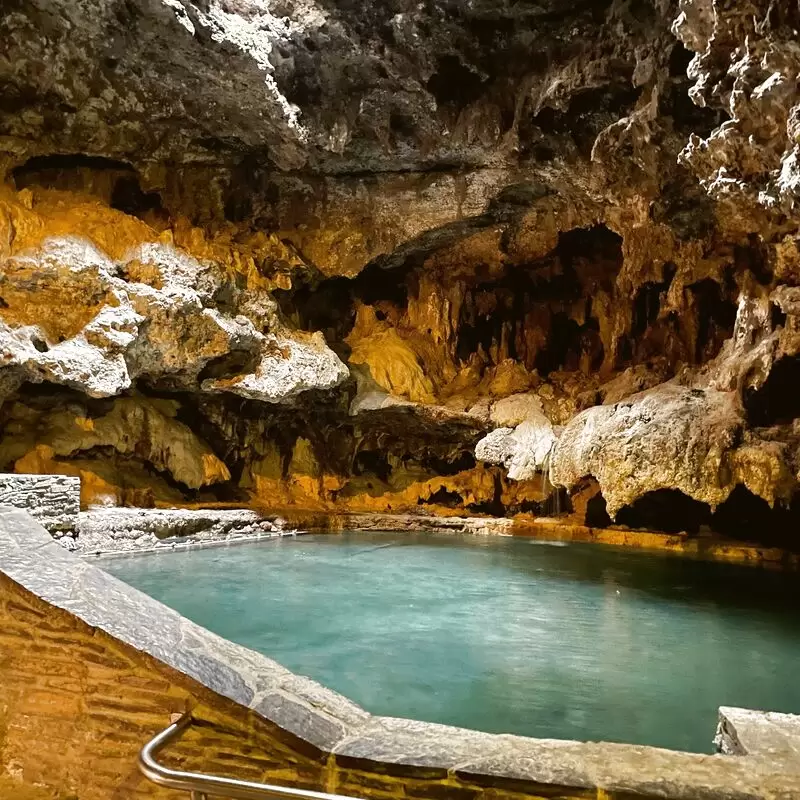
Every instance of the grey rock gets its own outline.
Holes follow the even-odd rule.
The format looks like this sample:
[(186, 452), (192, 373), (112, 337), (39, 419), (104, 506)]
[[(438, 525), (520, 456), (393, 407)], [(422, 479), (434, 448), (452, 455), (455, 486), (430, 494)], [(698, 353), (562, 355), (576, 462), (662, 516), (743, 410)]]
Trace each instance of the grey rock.
[(209, 510), (175, 509), (94, 508), (79, 514), (77, 525), (78, 535), (76, 544), (79, 552), (89, 554), (111, 554), (132, 553), (161, 548), (173, 548), (177, 546), (227, 542), (245, 538), (281, 536), (281, 532), (270, 520), (249, 509), (231, 509)]
[(274, 691), (266, 694), (260, 698), (254, 707), (261, 715), (293, 734), (324, 751), (331, 751), (346, 734), (346, 729), (343, 724), (319, 709), (313, 708), (299, 698), (281, 691)]
[[(40, 522), (57, 538), (67, 535), (72, 536), (77, 532), (78, 515), (80, 510), (80, 478), (60, 475), (42, 475), (4, 474), (0, 473), (0, 505), (12, 506), (24, 510)], [(73, 545), (64, 544), (69, 547)]]

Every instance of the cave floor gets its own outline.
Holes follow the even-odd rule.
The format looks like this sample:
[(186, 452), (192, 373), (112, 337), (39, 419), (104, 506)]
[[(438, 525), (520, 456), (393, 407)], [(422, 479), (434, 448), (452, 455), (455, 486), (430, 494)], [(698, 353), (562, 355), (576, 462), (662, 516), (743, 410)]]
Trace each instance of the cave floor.
[[(188, 547), (242, 543), (267, 536), (301, 533), (334, 533), (342, 531), (442, 532), (521, 537), (539, 540), (598, 544), (635, 549), (659, 551), (702, 560), (723, 561), (767, 568), (794, 571), (800, 569), (800, 554), (785, 549), (725, 538), (715, 533), (666, 533), (614, 525), (607, 527), (592, 527), (564, 519), (539, 517), (523, 514), (512, 517), (496, 517), (484, 516), (466, 517), (449, 514), (403, 514), (329, 511), (316, 509), (282, 508), (258, 509), (255, 513), (234, 504), (219, 503), (211, 506), (198, 504), (180, 509), (97, 509), (81, 512), (79, 527), (97, 526), (100, 515), (107, 516), (104, 527), (121, 526), (121, 520), (131, 517), (143, 520), (160, 515), (179, 514), (183, 526), (188, 515), (213, 521), (216, 515), (243, 513), (262, 519), (271, 530), (254, 532), (248, 529), (231, 536), (230, 531), (220, 534), (186, 535), (184, 530), (169, 531), (170, 523), (158, 523), (163, 545)], [(83, 555), (114, 555), (119, 553), (118, 540), (93, 541), (93, 547)], [(145, 549), (154, 549), (152, 539), (145, 547), (125, 547), (126, 551), (140, 552)]]

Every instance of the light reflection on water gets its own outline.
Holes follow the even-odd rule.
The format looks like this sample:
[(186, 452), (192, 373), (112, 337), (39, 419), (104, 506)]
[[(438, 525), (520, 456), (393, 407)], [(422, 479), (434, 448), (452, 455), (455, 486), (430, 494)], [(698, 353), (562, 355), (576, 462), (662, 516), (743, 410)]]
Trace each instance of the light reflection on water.
[(800, 628), (796, 620), (799, 596), (797, 577), (732, 565), (696, 562), (672, 557), (588, 545), (546, 546), (528, 540), (447, 535), (359, 534), (310, 536), (238, 547), (152, 555), (106, 562), (107, 570), (221, 635), (269, 655), (297, 673), (306, 674), (355, 700), (373, 713), (422, 719), (484, 730), (551, 738), (624, 741), (709, 752), (719, 705), (734, 705), (800, 713)]

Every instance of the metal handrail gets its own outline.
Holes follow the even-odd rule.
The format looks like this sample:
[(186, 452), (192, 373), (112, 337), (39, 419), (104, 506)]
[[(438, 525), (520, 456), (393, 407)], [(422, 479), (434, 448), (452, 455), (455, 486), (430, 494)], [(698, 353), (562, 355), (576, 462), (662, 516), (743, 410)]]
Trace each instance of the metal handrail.
[(139, 769), (146, 778), (157, 785), (190, 792), (193, 800), (204, 800), (208, 796), (222, 796), (236, 800), (264, 800), (264, 798), (281, 798), (285, 800), (354, 800), (348, 797), (307, 790), (251, 782), (217, 776), (170, 769), (158, 763), (155, 758), (156, 754), (172, 741), (178, 738), (194, 721), (189, 713), (183, 715), (144, 745), (140, 752), (138, 762)]

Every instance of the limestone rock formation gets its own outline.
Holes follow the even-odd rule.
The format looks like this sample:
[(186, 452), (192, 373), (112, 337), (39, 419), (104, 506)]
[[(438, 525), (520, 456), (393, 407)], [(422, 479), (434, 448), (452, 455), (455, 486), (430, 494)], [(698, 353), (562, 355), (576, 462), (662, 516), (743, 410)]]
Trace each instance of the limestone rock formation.
[(534, 394), (517, 394), (502, 399), (493, 404), (490, 413), (490, 421), (501, 426), (496, 428), (477, 443), (475, 453), (477, 460), (506, 466), (509, 480), (520, 481), (532, 479), (538, 473), (547, 472), (551, 453), (557, 439), (557, 434), (552, 423), (543, 412), (542, 401)]
[(598, 479), (609, 513), (613, 516), (624, 506), (632, 503), (647, 492), (662, 489), (677, 489), (692, 498), (715, 507), (725, 500), (737, 483), (744, 483), (748, 476), (737, 474), (726, 465), (726, 458), (736, 451), (744, 426), (744, 420), (731, 393), (690, 389), (669, 383), (612, 405), (596, 406), (581, 413), (567, 425), (553, 454), (552, 477), (557, 484), (573, 486), (586, 474)]
[[(108, 207), (47, 194), (40, 210), (38, 199), (29, 192), (0, 202), (7, 223), (0, 235), (8, 242), (0, 284), (3, 298), (0, 319), (3, 364), (19, 384), (26, 381), (61, 384), (95, 397), (112, 397), (132, 387), (137, 378), (158, 385), (202, 391), (226, 391), (270, 402), (282, 402), (308, 389), (330, 389), (348, 377), (346, 368), (319, 336), (291, 332), (276, 317), (274, 300), (256, 286), (234, 316), (225, 313), (214, 298), (227, 291), (225, 266), (211, 259), (199, 260), (164, 236)], [(96, 227), (112, 229), (119, 225), (125, 233), (106, 243), (102, 234), (93, 236)], [(70, 215), (77, 217), (73, 235), (48, 235), (50, 230), (71, 229)]]
[(800, 11), (787, 0), (606, 0), (569, 6), (554, 1), (446, 0), (353, 4), (338, 0), (12, 0), (0, 14), (0, 469), (81, 475), (84, 505), (254, 504), (259, 507), (494, 515), (571, 513), (580, 522), (696, 531), (702, 524), (738, 536), (774, 530), (783, 545), (797, 546), (790, 532), (799, 509), (800, 253)]

